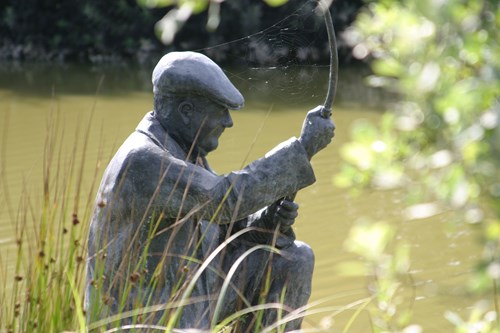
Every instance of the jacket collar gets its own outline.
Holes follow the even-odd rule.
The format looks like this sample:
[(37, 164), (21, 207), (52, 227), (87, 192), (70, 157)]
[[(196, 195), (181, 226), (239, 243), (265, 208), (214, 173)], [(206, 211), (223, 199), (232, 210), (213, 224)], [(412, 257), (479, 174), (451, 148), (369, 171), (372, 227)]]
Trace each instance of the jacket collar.
[(211, 170), (205, 157), (197, 159), (196, 161), (194, 157), (187, 158), (188, 151), (186, 151), (169, 135), (165, 129), (155, 117), (153, 111), (147, 113), (137, 126), (136, 131), (145, 135), (151, 139), (155, 144), (163, 150), (167, 151), (175, 157), (184, 161), (190, 162), (201, 166), (208, 170)]
[(165, 129), (155, 117), (152, 111), (147, 113), (137, 126), (136, 131), (141, 133), (147, 136), (158, 146), (163, 150), (170, 152), (174, 156), (179, 159), (186, 160), (187, 156), (187, 152), (171, 137), (170, 137)]

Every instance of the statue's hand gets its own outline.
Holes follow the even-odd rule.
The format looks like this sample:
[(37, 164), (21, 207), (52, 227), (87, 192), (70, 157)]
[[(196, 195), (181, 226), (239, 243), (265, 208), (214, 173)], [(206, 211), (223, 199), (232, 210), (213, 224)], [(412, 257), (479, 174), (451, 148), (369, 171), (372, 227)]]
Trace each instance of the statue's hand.
[(249, 240), (261, 244), (273, 244), (278, 248), (286, 248), (292, 245), (295, 240), (295, 234), (292, 227), (298, 214), (298, 204), (290, 200), (285, 199), (281, 199), (276, 201), (265, 209), (260, 211), (256, 218), (245, 225), (257, 228), (258, 229), (254, 232), (247, 233), (245, 237)]
[(284, 233), (289, 230), (294, 223), (296, 218), (298, 215), (298, 211), (299, 205), (292, 201), (285, 199), (277, 202), (276, 207), (274, 219), (274, 224), (280, 226), (280, 232)]
[(335, 125), (329, 117), (323, 118), (321, 115), (322, 106), (319, 106), (308, 112), (303, 124), (301, 135), (299, 139), (308, 154), (309, 159), (329, 144), (334, 136)]

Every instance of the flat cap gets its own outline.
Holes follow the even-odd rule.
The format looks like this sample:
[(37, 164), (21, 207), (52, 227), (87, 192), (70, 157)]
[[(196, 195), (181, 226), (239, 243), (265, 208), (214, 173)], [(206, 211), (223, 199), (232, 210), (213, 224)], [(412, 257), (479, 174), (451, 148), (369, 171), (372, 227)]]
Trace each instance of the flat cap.
[(153, 70), (152, 79), (154, 93), (168, 93), (177, 94), (190, 93), (207, 97), (215, 102), (224, 106), (229, 109), (237, 110), (242, 108), (244, 104), (244, 98), (234, 85), (230, 81), (219, 66), (205, 55), (199, 53), (186, 51), (187, 52), (171, 52), (163, 56)]

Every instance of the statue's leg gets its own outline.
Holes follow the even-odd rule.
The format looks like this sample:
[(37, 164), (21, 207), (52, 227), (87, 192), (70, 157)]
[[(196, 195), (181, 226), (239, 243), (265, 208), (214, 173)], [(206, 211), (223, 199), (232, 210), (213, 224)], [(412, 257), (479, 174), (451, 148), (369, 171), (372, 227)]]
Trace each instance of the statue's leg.
[[(232, 286), (239, 290), (239, 294), (232, 289), (226, 292), (224, 304), (220, 319), (232, 314), (248, 305), (255, 305), (265, 303), (280, 303), (283, 299), (283, 305), (265, 310), (261, 318), (258, 314), (254, 316), (250, 315), (238, 324), (238, 332), (258, 332), (261, 328), (274, 324), (280, 318), (286, 321), (286, 331), (299, 329), (303, 319), (299, 309), (306, 305), (311, 293), (311, 285), (314, 262), (314, 255), (312, 249), (306, 244), (296, 240), (290, 247), (281, 250), (281, 254), (274, 253), (264, 250), (257, 250), (240, 262), (238, 268), (232, 278)], [(241, 245), (233, 248), (225, 259), (225, 271), (228, 272), (242, 254), (252, 247)], [(245, 296), (246, 302), (242, 301), (241, 294)], [(296, 319), (291, 318), (297, 313)], [(289, 314), (298, 309), (299, 311)]]
[(283, 299), (283, 310), (270, 310), (265, 312), (263, 322), (266, 325), (271, 325), (276, 322), (279, 318), (286, 322), (285, 332), (300, 329), (302, 323), (304, 311), (300, 311), (307, 303), (311, 294), (311, 287), (314, 264), (314, 255), (312, 250), (307, 244), (295, 240), (294, 244), (286, 249), (282, 249), (282, 255), (273, 255), (271, 259), (271, 284), (266, 299), (266, 303), (280, 303)]

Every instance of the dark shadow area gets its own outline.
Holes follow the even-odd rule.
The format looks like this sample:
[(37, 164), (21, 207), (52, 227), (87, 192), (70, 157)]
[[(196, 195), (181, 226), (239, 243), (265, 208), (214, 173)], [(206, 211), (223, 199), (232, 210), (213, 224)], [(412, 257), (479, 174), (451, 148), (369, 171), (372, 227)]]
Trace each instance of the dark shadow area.
[[(0, 62), (6, 61), (58, 63), (72, 62), (110, 64), (125, 63), (131, 61), (146, 64), (155, 63), (154, 56), (174, 50), (192, 50), (205, 49), (228, 42), (252, 36), (283, 21), (286, 23), (280, 33), (284, 39), (308, 40), (324, 33), (324, 25), (321, 18), (311, 13), (317, 0), (289, 0), (285, 5), (273, 8), (266, 5), (264, 1), (254, 0), (225, 1), (221, 4), (219, 25), (215, 31), (209, 32), (206, 27), (208, 16), (207, 11), (191, 16), (176, 37), (171, 45), (162, 45), (155, 33), (155, 24), (173, 7), (159, 8), (151, 8), (141, 7), (136, 0), (119, 0), (111, 2), (92, 0), (85, 1), (63, 0), (8, 0), (0, 3)], [(346, 62), (352, 61), (350, 48), (339, 39), (342, 31), (352, 23), (363, 4), (363, 0), (338, 0), (333, 3), (331, 10), (339, 41), (339, 49), (341, 61)], [(216, 49), (209, 55), (219, 63), (237, 63), (243, 55), (246, 63), (252, 60), (253, 64), (269, 64), (268, 58), (259, 58), (259, 53), (249, 49), (247, 44), (240, 43)], [(329, 58), (324, 46), (324, 40), (317, 39), (307, 44), (307, 51), (290, 49), (285, 58), (297, 56), (298, 51), (302, 57), (318, 60)], [(264, 45), (274, 47), (272, 38), (265, 41), (261, 40), (259, 46)], [(272, 62), (280, 62), (275, 57)]]

